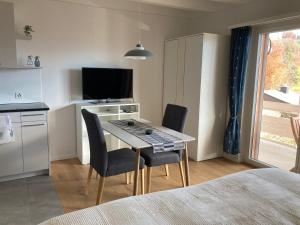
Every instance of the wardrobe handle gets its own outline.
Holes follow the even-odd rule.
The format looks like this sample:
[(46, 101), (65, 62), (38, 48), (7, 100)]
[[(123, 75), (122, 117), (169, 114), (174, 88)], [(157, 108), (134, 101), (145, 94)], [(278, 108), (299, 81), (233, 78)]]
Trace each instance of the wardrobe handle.
[(30, 125), (22, 125), (22, 127), (29, 127), (40, 126), (44, 126), (46, 124), (32, 124)]

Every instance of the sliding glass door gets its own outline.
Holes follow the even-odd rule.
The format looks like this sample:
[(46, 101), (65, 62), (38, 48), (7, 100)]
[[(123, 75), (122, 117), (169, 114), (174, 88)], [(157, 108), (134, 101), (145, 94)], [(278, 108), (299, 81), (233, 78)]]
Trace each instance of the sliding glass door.
[(300, 123), (300, 30), (286, 30), (278, 32), (260, 33), (259, 37), (257, 57), (256, 83), (254, 98), (254, 115), (252, 119), (252, 135), (250, 146), (249, 159), (259, 163), (276, 167), (286, 170), (295, 170), (297, 159), (297, 145), (299, 133), (297, 124)]

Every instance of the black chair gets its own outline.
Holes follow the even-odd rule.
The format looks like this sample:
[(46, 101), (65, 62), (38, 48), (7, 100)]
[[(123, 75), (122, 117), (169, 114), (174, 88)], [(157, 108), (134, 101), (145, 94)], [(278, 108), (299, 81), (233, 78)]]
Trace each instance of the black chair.
[[(107, 148), (105, 138), (101, 124), (97, 115), (92, 113), (85, 109), (82, 109), (82, 114), (86, 124), (88, 135), (90, 147), (90, 166), (88, 175), (88, 179), (86, 189), (86, 195), (88, 192), (88, 186), (89, 186), (93, 169), (100, 175), (96, 204), (99, 204), (101, 202), (103, 191), (105, 178), (112, 176), (135, 171), (136, 165), (136, 153), (130, 149), (124, 148), (118, 150), (107, 152)], [(144, 189), (143, 185), (144, 185), (143, 179), (144, 173), (144, 160), (142, 157), (140, 160), (140, 166), (142, 178), (142, 193)]]
[[(183, 155), (183, 150), (166, 152), (158, 153), (153, 153), (153, 148), (148, 148), (141, 150), (141, 155), (144, 159), (147, 167), (147, 192), (150, 193), (152, 167), (160, 166), (165, 164), (166, 176), (169, 176), (168, 164), (178, 163), (182, 180), (182, 185), (185, 186), (182, 157)], [(176, 105), (168, 104), (166, 108), (165, 113), (163, 119), (162, 126), (172, 129), (179, 132), (182, 132), (184, 127), (185, 122), (187, 113), (187, 108), (180, 106)]]

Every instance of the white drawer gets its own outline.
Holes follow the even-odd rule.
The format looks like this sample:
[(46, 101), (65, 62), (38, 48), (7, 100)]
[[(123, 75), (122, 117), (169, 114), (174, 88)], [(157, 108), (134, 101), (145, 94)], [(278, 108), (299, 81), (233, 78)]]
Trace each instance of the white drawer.
[(21, 112), (17, 112), (13, 113), (0, 113), (0, 115), (8, 115), (11, 119), (12, 123), (19, 123), (21, 122), (20, 113)]
[(44, 111), (31, 111), (29, 112), (21, 112), (21, 121), (24, 122), (41, 121), (46, 121), (47, 119), (47, 113)]
[(46, 121), (31, 121), (29, 122), (22, 122), (21, 128), (22, 126), (22, 128), (27, 127), (36, 127), (43, 126), (47, 126), (47, 125)]

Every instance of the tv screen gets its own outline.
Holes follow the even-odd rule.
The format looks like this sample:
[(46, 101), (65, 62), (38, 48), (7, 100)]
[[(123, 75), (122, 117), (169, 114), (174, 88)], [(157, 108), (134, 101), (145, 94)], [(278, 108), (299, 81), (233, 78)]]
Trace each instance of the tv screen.
[(103, 68), (82, 68), (82, 81), (83, 99), (88, 100), (114, 99), (133, 98), (133, 69), (125, 69)]

